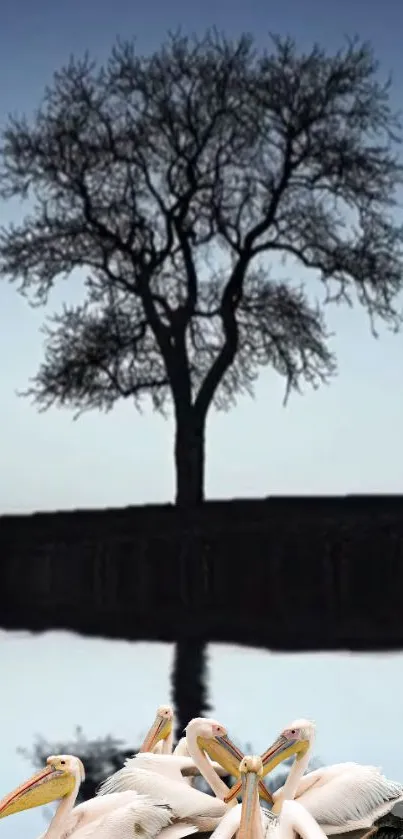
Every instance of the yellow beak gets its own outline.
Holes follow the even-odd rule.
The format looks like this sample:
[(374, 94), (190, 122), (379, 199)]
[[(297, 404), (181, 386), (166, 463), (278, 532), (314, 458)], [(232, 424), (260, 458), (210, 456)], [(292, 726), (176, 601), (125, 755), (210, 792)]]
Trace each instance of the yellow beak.
[(279, 764), (295, 754), (297, 761), (305, 754), (310, 745), (308, 740), (291, 740), (281, 734), (274, 742), (261, 756), (263, 767), (263, 776), (272, 771)]
[(0, 818), (2, 818), (32, 808), (44, 805), (60, 799), (71, 793), (73, 790), (76, 782), (73, 774), (56, 769), (50, 765), (36, 773), (6, 796), (0, 802)]
[(238, 839), (252, 839), (256, 834), (259, 835), (257, 828), (257, 821), (260, 817), (260, 812), (258, 786), (259, 778), (258, 773), (250, 771), (242, 775), (241, 783), (242, 787), (242, 800), (241, 819), (239, 829), (237, 835)]
[[(291, 740), (281, 734), (266, 751), (262, 754), (261, 758), (263, 766), (263, 777), (270, 773), (279, 764), (291, 756), (295, 755), (298, 760), (304, 755), (309, 747), (309, 740)], [(240, 794), (241, 788), (241, 781), (237, 781), (232, 787), (224, 800), (229, 803)], [(261, 786), (265, 786), (261, 783), (259, 786), (259, 793), (261, 796)], [(274, 801), (270, 795), (272, 805)]]
[(147, 752), (151, 752), (158, 742), (167, 738), (170, 734), (172, 730), (172, 719), (157, 714), (154, 722), (147, 734), (139, 750), (139, 753)]
[[(210, 759), (220, 764), (228, 774), (240, 778), (240, 772), (239, 765), (244, 758), (243, 754), (230, 739), (227, 735), (209, 739), (198, 737), (198, 744), (201, 749), (206, 752)], [(261, 780), (259, 778), (259, 794), (269, 804), (273, 805), (273, 798)], [(238, 795), (241, 788), (241, 782), (239, 781), (236, 786), (238, 786), (238, 792), (234, 795), (230, 795), (235, 788), (235, 784), (229, 792), (230, 798), (226, 797), (225, 801), (231, 800)]]

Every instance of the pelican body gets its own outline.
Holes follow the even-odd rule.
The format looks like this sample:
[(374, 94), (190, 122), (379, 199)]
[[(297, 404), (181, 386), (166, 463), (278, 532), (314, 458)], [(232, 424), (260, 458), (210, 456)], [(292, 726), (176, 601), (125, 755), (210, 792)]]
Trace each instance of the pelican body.
[(275, 817), (269, 812), (260, 810), (258, 783), (263, 774), (263, 766), (261, 756), (245, 756), (241, 762), (240, 767), (242, 798), (242, 803), (227, 812), (212, 835), (211, 839), (231, 839), (237, 831), (237, 839), (295, 839), (295, 833), (303, 839), (325, 839), (325, 834), (310, 814), (299, 803), (292, 801), (285, 801), (280, 816)]
[(103, 798), (95, 798), (74, 807), (80, 785), (85, 776), (83, 764), (77, 757), (70, 755), (49, 756), (45, 767), (22, 784), (0, 801), (0, 819), (4, 817), (57, 800), (61, 800), (52, 821), (42, 839), (64, 839), (68, 837), (79, 839), (124, 839), (138, 835), (146, 839), (180, 839), (196, 831), (197, 827), (187, 823), (172, 825), (172, 812), (167, 802), (159, 801), (132, 791), (116, 794)]
[[(295, 721), (282, 731), (279, 736), (261, 757), (264, 776), (284, 760), (293, 755), (295, 759), (285, 784), (273, 794), (274, 804), (272, 810), (273, 814), (280, 814), (285, 801), (294, 799), (310, 813), (328, 836), (333, 834), (371, 828), (377, 819), (389, 812), (398, 802), (403, 800), (403, 785), (386, 778), (377, 767), (361, 765), (353, 762), (336, 764), (331, 766), (320, 768), (306, 774), (315, 738), (315, 724), (304, 719)], [(236, 782), (226, 799), (229, 803), (240, 792), (240, 783)]]
[[(180, 776), (189, 773), (194, 766), (210, 786), (215, 795), (224, 802), (230, 791), (219, 775), (223, 768), (225, 773), (239, 777), (239, 767), (243, 755), (229, 737), (226, 728), (215, 720), (207, 718), (196, 718), (191, 720), (186, 729), (186, 745), (189, 757), (158, 755), (143, 753), (125, 761), (124, 767), (109, 777), (101, 786), (98, 795), (103, 795), (118, 791), (129, 790), (137, 790), (148, 794), (142, 776), (138, 776), (138, 772), (143, 769), (162, 773), (176, 780), (180, 780)], [(259, 780), (259, 790), (262, 797), (272, 805), (273, 799), (263, 783)], [(148, 747), (153, 745), (153, 739), (147, 741)]]
[[(115, 839), (115, 832), (119, 830), (116, 839), (125, 839), (126, 831), (131, 836), (141, 828), (147, 839), (153, 839), (154, 826), (158, 823), (158, 831), (162, 836), (164, 828), (170, 828), (171, 839), (177, 839), (193, 831), (213, 831), (229, 807), (223, 800), (229, 789), (216, 772), (212, 764), (197, 741), (199, 735), (204, 749), (210, 747), (224, 764), (233, 765), (240, 752), (229, 738), (224, 727), (214, 721), (202, 719), (189, 726), (186, 734), (188, 746), (196, 765), (211, 786), (217, 797), (213, 797), (185, 785), (179, 770), (180, 780), (170, 777), (168, 773), (151, 771), (158, 761), (162, 767), (164, 761), (172, 762), (193, 759), (172, 755), (155, 755), (144, 753), (133, 759), (104, 783), (98, 796), (74, 808), (80, 784), (84, 777), (82, 762), (73, 756), (50, 756), (45, 769), (35, 775), (0, 802), (0, 816), (4, 817), (23, 810), (62, 799), (46, 835), (47, 839), (62, 839), (63, 834), (74, 835), (74, 839), (81, 839), (77, 832), (85, 829), (107, 839)], [(172, 820), (181, 822), (175, 834)], [(144, 826), (147, 814), (149, 828)]]

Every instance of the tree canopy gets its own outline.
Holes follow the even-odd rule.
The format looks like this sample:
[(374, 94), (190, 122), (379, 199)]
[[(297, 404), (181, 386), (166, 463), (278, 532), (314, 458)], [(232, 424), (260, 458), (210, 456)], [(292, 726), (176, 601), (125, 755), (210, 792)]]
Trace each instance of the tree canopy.
[(272, 37), (268, 49), (257, 50), (249, 35), (232, 41), (211, 30), (198, 39), (172, 34), (162, 47), (148, 56), (139, 54), (133, 42), (118, 42), (104, 67), (87, 57), (72, 60), (56, 74), (33, 118), (10, 117), (3, 136), (0, 181), (3, 198), (28, 198), (32, 207), (22, 221), (3, 228), (0, 240), (0, 273), (39, 303), (46, 303), (55, 281), (81, 268), (86, 274), (83, 302), (50, 317), (45, 328), (45, 357), (29, 391), (40, 406), (69, 405), (76, 409), (109, 408), (121, 397), (140, 403), (148, 395), (155, 409), (164, 412), (172, 399), (177, 419), (193, 410), (201, 422), (213, 400), (220, 409), (230, 406), (241, 392), (250, 391), (262, 365), (270, 365), (285, 377), (288, 391), (305, 382), (316, 385), (336, 372), (335, 359), (330, 349), (322, 307), (307, 294), (303, 284), (270, 277), (271, 262), (280, 255), (315, 273), (333, 302), (359, 300), (373, 321), (378, 317), (394, 328), (401, 324), (398, 296), (402, 286), (402, 231), (393, 218), (397, 187), (402, 181), (402, 168), (394, 150), (400, 128), (390, 103), (389, 83), (381, 83), (371, 45), (354, 40), (332, 56), (318, 46), (303, 54), (290, 38)]

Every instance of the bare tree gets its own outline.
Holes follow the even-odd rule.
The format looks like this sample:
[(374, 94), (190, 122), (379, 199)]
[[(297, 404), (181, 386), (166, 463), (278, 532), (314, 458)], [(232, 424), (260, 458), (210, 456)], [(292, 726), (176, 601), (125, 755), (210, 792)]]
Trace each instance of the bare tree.
[[(0, 272), (36, 303), (45, 305), (55, 281), (67, 276), (77, 286), (76, 268), (84, 277), (82, 304), (68, 305), (45, 322), (45, 357), (27, 392), (41, 409), (60, 404), (77, 410), (110, 409), (119, 398), (131, 399), (138, 409), (148, 397), (154, 410), (164, 413), (172, 406), (175, 419), (176, 503), (186, 508), (204, 500), (205, 423), (212, 403), (225, 411), (243, 392), (250, 392), (262, 366), (269, 365), (285, 378), (286, 394), (307, 384), (316, 386), (336, 373), (336, 361), (329, 347), (323, 305), (326, 300), (361, 304), (367, 310), (374, 330), (376, 317), (396, 330), (402, 321), (396, 303), (402, 284), (402, 232), (391, 215), (403, 171), (394, 151), (400, 129), (390, 104), (389, 85), (378, 80), (378, 68), (370, 45), (354, 40), (332, 56), (317, 46), (303, 55), (291, 39), (271, 38), (268, 50), (257, 51), (250, 36), (231, 41), (212, 30), (199, 39), (173, 34), (157, 52), (143, 57), (132, 43), (118, 41), (106, 66), (99, 67), (87, 57), (72, 61), (56, 75), (33, 119), (10, 118), (3, 134), (0, 181), (2, 197), (30, 200), (32, 209), (20, 223), (7, 225), (0, 236)], [(316, 276), (323, 301), (314, 302), (302, 286), (269, 275), (271, 264), (282, 256)], [(182, 727), (200, 708), (191, 707), (178, 724)]]

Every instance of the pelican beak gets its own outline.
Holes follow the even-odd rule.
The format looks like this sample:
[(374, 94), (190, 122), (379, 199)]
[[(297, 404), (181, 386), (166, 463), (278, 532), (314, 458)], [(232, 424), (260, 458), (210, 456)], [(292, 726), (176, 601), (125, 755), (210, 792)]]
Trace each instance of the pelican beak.
[(293, 755), (299, 760), (303, 757), (309, 747), (309, 741), (300, 739), (291, 739), (281, 734), (266, 751), (262, 754), (261, 758), (263, 766), (263, 777), (277, 767), (277, 765)]
[(170, 734), (172, 730), (172, 719), (161, 715), (157, 714), (154, 722), (147, 734), (139, 750), (139, 753), (147, 752), (151, 752), (158, 742), (167, 738)]
[(256, 828), (256, 821), (260, 814), (258, 789), (259, 775), (255, 772), (249, 771), (241, 776), (242, 794), (242, 804), (240, 824), (237, 835), (238, 839), (251, 839), (257, 833)]
[(50, 765), (36, 773), (6, 796), (0, 802), (0, 818), (2, 818), (32, 808), (44, 805), (60, 799), (70, 794), (73, 790), (76, 782), (74, 776), (71, 772), (56, 769), (51, 765)]
[[(244, 757), (242, 753), (226, 734), (212, 738), (208, 738), (198, 737), (198, 743), (201, 749), (206, 752), (210, 759), (220, 764), (228, 774), (240, 778), (240, 772), (239, 766)], [(273, 798), (263, 783), (259, 778), (259, 795), (268, 803), (273, 805)], [(238, 795), (241, 788), (241, 783), (237, 783), (238, 791), (232, 795), (233, 786), (229, 794), (224, 800), (227, 804)]]
[[(291, 756), (295, 755), (297, 760), (301, 758), (306, 752), (309, 747), (309, 740), (293, 739), (280, 735), (266, 751), (262, 754), (261, 758), (263, 766), (263, 776), (265, 776), (276, 768), (278, 764), (282, 762)], [(228, 795), (224, 798), (225, 803), (229, 803), (241, 793), (241, 781), (237, 781), (230, 789)], [(261, 792), (261, 787), (265, 788), (261, 780), (259, 787), (259, 793), (265, 800), (269, 800)], [(266, 790), (267, 795), (270, 796), (270, 802), (273, 806), (273, 799)]]

